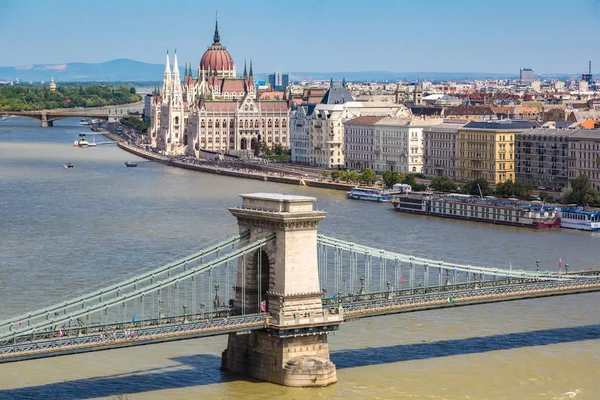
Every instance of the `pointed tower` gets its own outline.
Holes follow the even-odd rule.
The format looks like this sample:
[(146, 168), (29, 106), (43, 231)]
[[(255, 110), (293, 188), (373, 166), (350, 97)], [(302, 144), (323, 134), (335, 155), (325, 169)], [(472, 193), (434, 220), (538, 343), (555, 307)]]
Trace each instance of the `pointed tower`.
[(174, 100), (182, 102), (182, 90), (181, 83), (178, 66), (178, 62), (176, 50), (175, 49), (172, 77), (172, 95)]
[(218, 29), (218, 17), (216, 17), (215, 24), (215, 30), (213, 38), (213, 44), (219, 44), (220, 42), (220, 37)]
[(420, 75), (418, 75), (418, 77), (413, 93), (413, 105), (422, 105), (422, 91), (420, 83)]
[(244, 80), (247, 80), (248, 78), (247, 70), (246, 65), (246, 61), (244, 61), (244, 67), (243, 76)]
[(164, 74), (162, 93), (163, 95), (163, 100), (167, 100), (170, 96), (171, 82), (171, 77), (170, 62), (168, 50), (167, 51), (166, 60), (166, 64)]
[(252, 59), (250, 62), (250, 68), (249, 72), (248, 83), (249, 87), (253, 88), (254, 87), (253, 74), (253, 70)]

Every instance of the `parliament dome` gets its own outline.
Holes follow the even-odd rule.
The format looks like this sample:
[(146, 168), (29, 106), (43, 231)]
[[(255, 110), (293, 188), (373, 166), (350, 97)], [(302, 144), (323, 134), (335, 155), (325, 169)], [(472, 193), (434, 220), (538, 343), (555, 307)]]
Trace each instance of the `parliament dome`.
[(218, 30), (218, 22), (215, 26), (215, 31), (213, 39), (213, 43), (206, 51), (202, 57), (200, 63), (200, 69), (207, 71), (229, 71), (234, 70), (234, 65), (233, 60), (230, 54), (220, 42), (220, 38)]

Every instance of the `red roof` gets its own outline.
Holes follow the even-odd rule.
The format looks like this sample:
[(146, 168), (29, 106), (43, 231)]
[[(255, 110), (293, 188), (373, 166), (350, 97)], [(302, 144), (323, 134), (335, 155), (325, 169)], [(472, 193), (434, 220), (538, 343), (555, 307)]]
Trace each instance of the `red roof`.
[(283, 92), (275, 91), (265, 91), (260, 94), (260, 100), (264, 100), (273, 99), (282, 100), (283, 98), (284, 93)]
[(238, 105), (236, 101), (204, 101), (201, 105), (205, 108), (207, 112), (236, 112)]
[(232, 70), (234, 66), (232, 58), (228, 51), (221, 45), (216, 43), (211, 45), (204, 54), (200, 62), (200, 69), (209, 70), (213, 71)]
[(226, 92), (230, 93), (234, 92), (238, 93), (241, 92), (245, 92), (245, 80), (241, 78), (236, 78), (238, 79), (223, 79), (221, 86), (221, 93), (225, 93)]
[(259, 106), (262, 112), (286, 112), (286, 114), (288, 110), (288, 106), (286, 101), (273, 100), (269, 100), (265, 101), (259, 101)]
[(345, 124), (373, 124), (379, 121), (385, 117), (382, 116), (361, 116), (345, 122)]

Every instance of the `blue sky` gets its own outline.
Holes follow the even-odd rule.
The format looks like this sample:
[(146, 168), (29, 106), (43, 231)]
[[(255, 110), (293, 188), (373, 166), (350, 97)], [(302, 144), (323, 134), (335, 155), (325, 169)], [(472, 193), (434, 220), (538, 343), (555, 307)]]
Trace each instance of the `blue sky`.
[(240, 71), (245, 58), (253, 59), (255, 71), (299, 71), (322, 72), (352, 71), (435, 72), (483, 72), (518, 73), (519, 67), (532, 66), (539, 73), (580, 73), (586, 71), (588, 59), (600, 70), (600, 0), (501, 0), (373, 0), (361, 1), (347, 0), (255, 1), (205, 0), (0, 0), (0, 36), (3, 50), (0, 54), (0, 66), (78, 62), (100, 62), (118, 58), (125, 58), (154, 63), (163, 63), (166, 49), (177, 48), (180, 64), (189, 61), (196, 66), (205, 50), (212, 42), (215, 14), (218, 10), (221, 41), (231, 53)]

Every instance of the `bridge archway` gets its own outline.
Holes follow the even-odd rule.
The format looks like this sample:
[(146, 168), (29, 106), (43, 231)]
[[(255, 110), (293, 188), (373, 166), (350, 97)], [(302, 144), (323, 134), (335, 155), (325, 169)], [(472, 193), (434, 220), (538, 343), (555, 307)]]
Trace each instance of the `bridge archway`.
[(267, 253), (267, 252), (261, 249), (258, 256), (259, 260), (258, 269), (257, 279), (259, 283), (259, 297), (260, 301), (259, 308), (260, 312), (268, 312), (269, 309), (268, 304), (267, 297), (271, 287), (270, 282), (271, 284), (271, 262)]

